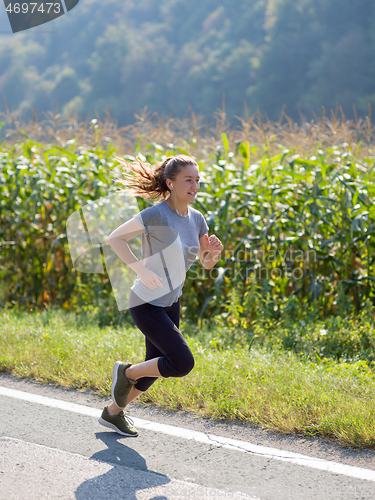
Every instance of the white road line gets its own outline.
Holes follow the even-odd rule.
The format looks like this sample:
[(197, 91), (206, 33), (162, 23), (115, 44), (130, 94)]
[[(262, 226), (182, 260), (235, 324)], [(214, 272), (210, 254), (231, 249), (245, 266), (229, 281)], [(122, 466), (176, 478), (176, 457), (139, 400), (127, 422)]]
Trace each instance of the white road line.
[[(253, 444), (249, 442), (238, 440), (169, 425), (143, 419), (132, 417), (135, 426), (141, 428), (153, 431), (184, 439), (193, 440), (201, 443), (208, 444), (240, 452), (246, 452), (254, 455), (283, 461), (350, 477), (371, 481), (375, 481), (375, 470), (361, 468), (309, 456), (279, 449)], [(0, 386), (0, 395), (63, 410), (72, 412), (97, 418), (101, 415), (102, 410), (82, 405), (72, 403), (27, 392), (6, 388)]]

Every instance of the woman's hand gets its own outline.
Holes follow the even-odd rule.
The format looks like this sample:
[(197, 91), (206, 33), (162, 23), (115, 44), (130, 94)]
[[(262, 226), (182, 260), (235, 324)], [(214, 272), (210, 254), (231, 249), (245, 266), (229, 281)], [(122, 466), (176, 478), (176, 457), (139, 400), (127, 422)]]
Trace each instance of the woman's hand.
[(159, 286), (163, 289), (163, 286), (161, 283), (162, 278), (157, 275), (157, 274), (143, 266), (143, 268), (142, 269), (138, 271), (138, 275), (142, 283), (151, 289), (155, 289), (158, 285)]
[[(215, 235), (211, 235), (209, 238), (207, 233), (204, 236), (206, 240), (206, 250), (210, 251), (209, 252), (212, 257), (217, 257), (222, 251), (224, 247), (223, 246), (220, 240)], [(214, 259), (217, 260), (219, 259)]]

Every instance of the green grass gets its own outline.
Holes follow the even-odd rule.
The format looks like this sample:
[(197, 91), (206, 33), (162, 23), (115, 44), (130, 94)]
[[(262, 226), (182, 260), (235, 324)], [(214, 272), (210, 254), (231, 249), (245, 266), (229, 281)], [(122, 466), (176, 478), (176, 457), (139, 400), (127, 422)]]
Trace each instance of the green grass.
[[(291, 351), (257, 345), (227, 347), (215, 341), (217, 333), (202, 329), (199, 334), (184, 321), (179, 326), (187, 338), (196, 359), (195, 369), (185, 378), (160, 379), (141, 397), (141, 401), (155, 403), (161, 407), (173, 410), (182, 409), (215, 419), (235, 419), (285, 433), (296, 433), (307, 436), (323, 436), (332, 438), (342, 445), (368, 449), (375, 446), (375, 375), (364, 360), (355, 362), (338, 362), (332, 359), (312, 360)], [(43, 382), (81, 389), (92, 389), (104, 396), (110, 394), (112, 364), (119, 359), (128, 360), (134, 363), (142, 361), (144, 354), (144, 336), (133, 326), (99, 328), (87, 319), (60, 311), (28, 315), (2, 310), (0, 314), (0, 370), (21, 377), (29, 377)]]

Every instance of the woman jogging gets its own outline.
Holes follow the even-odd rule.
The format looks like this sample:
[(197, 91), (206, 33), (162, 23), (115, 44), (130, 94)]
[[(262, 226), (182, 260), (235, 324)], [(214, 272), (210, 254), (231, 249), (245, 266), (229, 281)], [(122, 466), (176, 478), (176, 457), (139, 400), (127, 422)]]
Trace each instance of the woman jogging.
[[(119, 257), (138, 274), (131, 289), (129, 308), (132, 319), (145, 336), (146, 350), (145, 361), (138, 364), (117, 361), (114, 366), (111, 389), (112, 403), (103, 410), (99, 423), (125, 436), (137, 436), (138, 432), (123, 410), (128, 404), (145, 391), (160, 377), (183, 377), (193, 369), (194, 359), (191, 350), (179, 330), (180, 300), (186, 273), (198, 255), (204, 268), (211, 269), (218, 261), (223, 245), (215, 235), (208, 237), (208, 226), (201, 212), (189, 206), (194, 200), (199, 189), (199, 167), (191, 157), (181, 155), (168, 158), (154, 168), (140, 161), (131, 165), (120, 158), (115, 158), (122, 164), (133, 171), (137, 176), (125, 174), (126, 180), (117, 180), (129, 187), (134, 195), (152, 199), (161, 197), (163, 201), (143, 210), (130, 220), (121, 225), (109, 235), (108, 242)], [(142, 237), (142, 262), (135, 257), (127, 242), (141, 233)]]

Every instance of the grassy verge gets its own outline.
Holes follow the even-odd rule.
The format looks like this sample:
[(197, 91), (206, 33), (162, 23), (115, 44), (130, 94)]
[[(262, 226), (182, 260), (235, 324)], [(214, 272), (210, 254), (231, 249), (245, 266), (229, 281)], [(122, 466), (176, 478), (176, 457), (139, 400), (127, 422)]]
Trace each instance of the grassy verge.
[[(331, 359), (316, 360), (304, 359), (292, 352), (276, 348), (272, 350), (258, 346), (251, 349), (240, 345), (230, 348), (217, 347), (206, 330), (188, 338), (197, 363), (194, 369), (187, 377), (179, 379), (163, 379), (156, 382), (141, 398), (144, 402), (152, 402), (164, 408), (193, 411), (203, 416), (218, 419), (236, 419), (286, 433), (296, 433), (308, 436), (324, 436), (333, 438), (342, 445), (358, 448), (375, 447), (375, 376), (365, 361), (339, 363)], [(16, 376), (33, 378), (46, 383), (54, 383), (79, 389), (93, 389), (104, 396), (110, 393), (112, 364), (118, 359), (129, 360), (134, 363), (142, 361), (144, 354), (143, 335), (132, 326), (119, 328), (108, 327), (100, 329), (73, 314), (56, 311), (41, 314), (21, 315), (7, 311), (0, 311), (0, 370), (10, 372)], [(185, 334), (189, 332), (188, 324), (182, 324), (181, 329)]]

